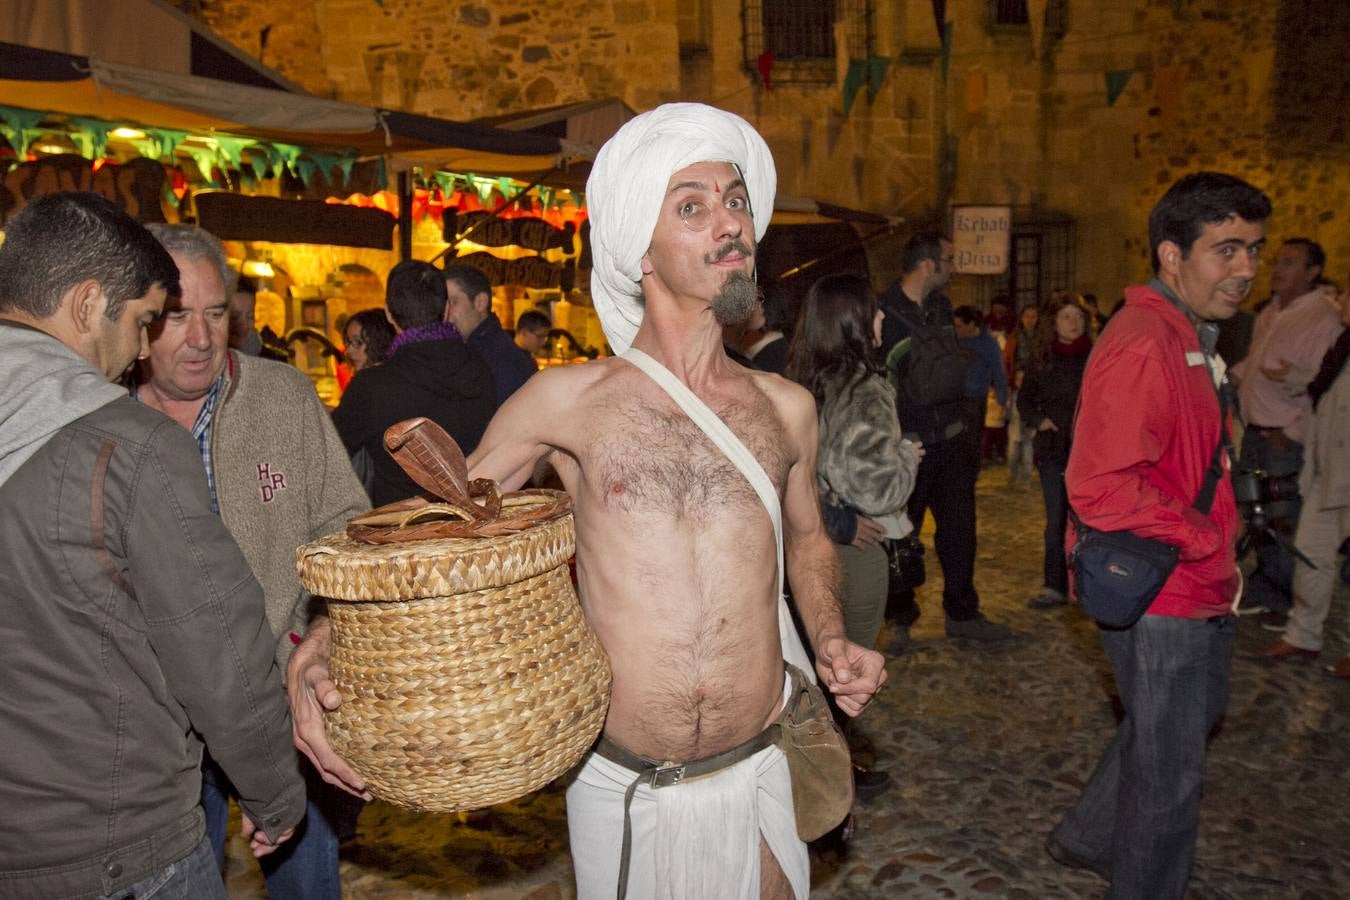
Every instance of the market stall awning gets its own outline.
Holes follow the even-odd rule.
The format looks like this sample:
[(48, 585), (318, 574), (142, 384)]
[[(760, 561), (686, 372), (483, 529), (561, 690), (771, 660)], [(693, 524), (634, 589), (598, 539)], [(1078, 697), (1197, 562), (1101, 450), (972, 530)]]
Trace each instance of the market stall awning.
[(887, 216), (807, 198), (796, 197), (779, 194), (775, 197), (774, 210), (771, 221), (772, 225), (801, 225), (830, 224), (840, 222), (854, 223), (858, 225), (879, 227), (898, 226), (905, 220), (897, 216)]
[(184, 75), (174, 75), (67, 54), (0, 42), (0, 106), (56, 116), (75, 116), (113, 123), (204, 134), (221, 133), (300, 146), (313, 150), (390, 158), (394, 170), (415, 164), (428, 168), (492, 175), (514, 175), (548, 170), (562, 162), (562, 143), (557, 138), (362, 106), (305, 95)]

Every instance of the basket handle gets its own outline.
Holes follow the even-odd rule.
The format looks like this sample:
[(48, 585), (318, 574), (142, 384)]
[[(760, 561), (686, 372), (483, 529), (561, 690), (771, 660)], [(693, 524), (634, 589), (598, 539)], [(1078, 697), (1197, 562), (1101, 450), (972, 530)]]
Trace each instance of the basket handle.
[(437, 424), (424, 417), (420, 417), (396, 423), (385, 431), (384, 445), (393, 458), (413, 481), (433, 496), (443, 500), (454, 506), (465, 507), (471, 503), (468, 481), (467, 462), (458, 444)]

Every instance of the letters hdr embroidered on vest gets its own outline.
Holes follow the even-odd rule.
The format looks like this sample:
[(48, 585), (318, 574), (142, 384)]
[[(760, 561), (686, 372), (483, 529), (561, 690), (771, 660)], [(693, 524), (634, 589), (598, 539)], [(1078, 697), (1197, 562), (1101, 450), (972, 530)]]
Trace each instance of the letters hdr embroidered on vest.
[(262, 463), (257, 465), (258, 480), (262, 502), (270, 504), (276, 496), (277, 492), (286, 488), (285, 476), (283, 472), (275, 470), (267, 463)]

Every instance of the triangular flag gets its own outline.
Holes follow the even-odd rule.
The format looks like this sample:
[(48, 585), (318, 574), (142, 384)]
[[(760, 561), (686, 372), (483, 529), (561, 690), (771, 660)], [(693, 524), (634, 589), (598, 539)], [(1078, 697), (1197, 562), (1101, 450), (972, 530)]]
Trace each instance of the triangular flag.
[(879, 92), (891, 62), (891, 57), (873, 56), (868, 59), (868, 95), (869, 103), (873, 101)]
[(1110, 70), (1105, 73), (1108, 106), (1113, 106), (1128, 84), (1133, 74), (1133, 70), (1126, 69), (1122, 70)]
[(864, 60), (851, 60), (843, 86), (843, 114), (846, 119), (859, 91), (867, 77), (868, 63)]
[(941, 41), (945, 41), (946, 37), (946, 0), (932, 0), (932, 5), (937, 35)]
[(1041, 55), (1047, 4), (1047, 0), (1027, 0), (1028, 21), (1031, 40), (1033, 58), (1039, 59)]

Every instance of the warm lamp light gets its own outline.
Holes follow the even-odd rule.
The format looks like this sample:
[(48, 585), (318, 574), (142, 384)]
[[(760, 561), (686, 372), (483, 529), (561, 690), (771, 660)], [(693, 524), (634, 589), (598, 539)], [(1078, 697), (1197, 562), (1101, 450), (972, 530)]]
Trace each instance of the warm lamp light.
[(275, 271), (271, 264), (265, 260), (244, 260), (241, 266), (241, 274), (249, 277), (265, 279), (270, 279), (275, 277)]

